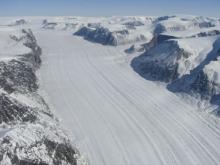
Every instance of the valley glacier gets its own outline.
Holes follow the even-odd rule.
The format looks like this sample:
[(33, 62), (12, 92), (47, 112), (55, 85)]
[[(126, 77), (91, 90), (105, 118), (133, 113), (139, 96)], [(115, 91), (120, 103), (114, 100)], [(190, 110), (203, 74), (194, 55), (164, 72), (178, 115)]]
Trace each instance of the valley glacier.
[(214, 18), (191, 16), (135, 17), (22, 17), (0, 18), (0, 131), (0, 164), (8, 165), (12, 164), (21, 165), (27, 164), (64, 165), (83, 164), (100, 165), (194, 165), (220, 165), (220, 125), (219, 120), (220, 112), (219, 108), (220, 100), (220, 57), (220, 19)]

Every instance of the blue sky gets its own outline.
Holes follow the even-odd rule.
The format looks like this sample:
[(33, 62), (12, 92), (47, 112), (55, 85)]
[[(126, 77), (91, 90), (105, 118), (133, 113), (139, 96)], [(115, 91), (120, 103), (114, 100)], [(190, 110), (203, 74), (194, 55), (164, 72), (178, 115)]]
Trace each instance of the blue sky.
[(43, 15), (51, 16), (64, 15), (97, 16), (101, 16), (124, 15), (154, 15), (177, 14), (190, 14), (199, 15), (220, 17), (220, 0), (0, 0), (0, 16), (30, 16), (34, 15), (38, 16)]

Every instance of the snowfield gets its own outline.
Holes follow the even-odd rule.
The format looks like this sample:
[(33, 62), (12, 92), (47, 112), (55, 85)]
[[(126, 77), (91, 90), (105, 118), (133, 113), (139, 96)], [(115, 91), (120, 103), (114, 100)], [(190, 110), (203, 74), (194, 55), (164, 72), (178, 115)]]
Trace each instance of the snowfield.
[[(65, 17), (45, 17), (1, 18), (0, 35), (4, 36), (3, 30), (31, 28), (42, 51), (41, 59), (42, 64), (37, 70), (36, 76), (38, 80), (37, 97), (32, 93), (25, 94), (18, 92), (10, 93), (10, 100), (16, 99), (19, 104), (31, 107), (49, 106), (36, 112), (41, 114), (38, 122), (28, 123), (14, 127), (0, 127), (0, 139), (10, 136), (14, 145), (5, 145), (9, 151), (13, 151), (17, 143), (26, 149), (16, 154), (21, 160), (25, 155), (27, 146), (33, 146), (34, 142), (40, 139), (40, 145), (31, 149), (28, 155), (31, 159), (38, 159), (42, 157), (48, 165), (52, 164), (75, 165), (76, 161), (80, 165), (88, 164), (97, 165), (220, 165), (220, 127), (219, 118), (215, 116), (218, 112), (218, 104), (213, 105), (208, 102), (214, 99), (219, 102), (220, 86), (219, 54), (220, 47), (218, 30), (220, 30), (219, 19), (190, 16), (166, 16), (162, 17), (115, 17), (103, 18)], [(204, 108), (199, 108), (192, 100), (192, 104), (186, 99), (175, 94), (176, 90), (172, 91), (168, 86), (177, 87), (189, 97), (194, 97), (194, 94), (207, 95), (208, 99), (198, 99), (201, 103), (205, 102)], [(14, 48), (6, 55), (2, 55), (2, 60), (9, 57), (23, 45), (16, 44), (17, 48), (13, 46), (14, 42), (7, 44), (6, 35), (0, 39), (0, 47), (3, 53), (5, 45)], [(4, 160), (10, 162), (5, 150)], [(43, 104), (39, 101), (39, 97), (44, 100)], [(49, 115), (58, 117), (59, 121)], [(13, 30), (6, 34), (14, 34)], [(22, 49), (22, 51), (30, 51), (30, 49)], [(212, 115), (214, 107), (216, 114)], [(45, 110), (50, 113), (41, 113)], [(0, 92), (5, 93), (4, 88)], [(15, 129), (14, 133), (10, 128)], [(59, 144), (57, 149), (55, 144)], [(46, 135), (47, 139), (43, 140)]]
[(55, 109), (56, 113), (62, 120), (63, 125), (76, 136), (79, 150), (85, 155), (86, 153), (91, 164), (104, 164), (108, 165), (113, 164), (123, 165), (134, 164), (144, 165), (148, 164), (159, 165), (163, 164), (172, 165), (180, 164), (184, 165), (203, 164), (219, 164), (220, 158), (219, 145), (220, 147), (219, 129), (199, 116), (195, 111), (194, 107), (184, 103), (180, 98), (168, 91), (163, 86), (159, 86), (149, 81), (144, 80), (132, 70), (128, 63), (121, 62), (121, 58), (125, 55), (116, 48), (112, 47), (104, 47), (98, 44), (90, 43), (80, 38), (74, 37), (64, 32), (45, 31), (47, 32), (38, 32), (37, 36), (44, 53), (43, 58), (44, 64), (41, 70), (41, 86), (48, 94), (49, 101)]

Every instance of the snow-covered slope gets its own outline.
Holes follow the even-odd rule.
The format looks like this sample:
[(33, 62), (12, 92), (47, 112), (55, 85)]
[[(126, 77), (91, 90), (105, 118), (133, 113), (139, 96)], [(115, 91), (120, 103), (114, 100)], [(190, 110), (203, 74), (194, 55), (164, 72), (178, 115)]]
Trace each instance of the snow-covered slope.
[(208, 28), (213, 28), (220, 25), (220, 23), (219, 19), (215, 18), (200, 17), (190, 16), (179, 16), (181, 17), (175, 16), (171, 16), (173, 17), (167, 17), (167, 19), (156, 19), (155, 23), (154, 21), (155, 30), (154, 28), (154, 33), (170, 33), (175, 34), (182, 33), (181, 36), (185, 35), (189, 35), (191, 33), (201, 31)]
[(91, 164), (105, 165), (118, 164), (122, 165), (135, 164), (144, 165), (148, 164), (159, 165), (189, 165), (193, 164), (210, 165), (218, 164), (220, 156), (219, 148), (220, 144), (219, 130), (215, 124), (206, 120), (197, 113), (192, 105), (187, 104), (174, 94), (168, 91), (165, 87), (157, 85), (151, 81), (147, 81), (134, 72), (130, 66), (126, 61), (126, 55), (120, 47), (104, 46), (89, 42), (65, 32), (43, 31), (45, 32), (38, 31), (37, 37), (44, 53), (43, 58), (44, 64), (40, 72), (41, 78), (41, 86), (48, 94), (48, 102), (53, 106), (56, 113), (62, 120), (62, 124), (75, 135), (77, 139), (76, 143), (81, 153), (86, 155)]
[(219, 51), (220, 47), (219, 43), (220, 35), (219, 30), (220, 28), (219, 23), (219, 19), (215, 18), (198, 17), (188, 16), (176, 17), (178, 16), (173, 16), (169, 17), (163, 17), (154, 21), (154, 37), (149, 43), (145, 44), (145, 53), (134, 59), (131, 64), (135, 71), (147, 79), (159, 81), (164, 81), (169, 83), (168, 88), (169, 89), (174, 92), (184, 92), (203, 100), (217, 100), (219, 93), (217, 78), (220, 72), (215, 61), (218, 61)]
[[(197, 95), (199, 94), (202, 99), (211, 100), (215, 97), (215, 102), (216, 101), (220, 99), (220, 98), (216, 97), (217, 96), (219, 95), (219, 84), (218, 77), (220, 73), (220, 71), (218, 65), (220, 46), (220, 36), (215, 36), (217, 37), (208, 37), (203, 39), (206, 46), (204, 46), (200, 49), (204, 51), (199, 51), (199, 53), (196, 57), (196, 58), (191, 59), (190, 63), (195, 65), (192, 66), (194, 67), (189, 67), (191, 71), (187, 73), (183, 76), (169, 85), (169, 88), (173, 91), (187, 92), (193, 95)], [(196, 44), (197, 48), (199, 47), (198, 44)], [(211, 40), (211, 43), (207, 42)], [(195, 43), (196, 43), (194, 39), (193, 41)], [(192, 42), (191, 45), (193, 45)]]
[[(182, 98), (172, 92), (182, 92), (219, 104), (220, 84), (219, 74), (220, 32), (219, 19), (193, 16), (179, 16), (145, 17), (88, 17), (44, 17), (0, 18), (0, 150), (0, 164), (7, 165), (39, 164), (52, 165), (88, 164), (103, 165), (129, 165), (133, 164), (144, 165), (218, 165), (220, 161), (220, 129), (218, 119), (205, 112), (200, 108), (197, 112), (198, 106), (188, 103)], [(216, 114), (220, 113), (220, 108), (211, 106), (209, 110)], [(168, 83), (168, 89), (163, 84), (148, 80), (164, 81)], [(29, 28), (33, 30), (20, 30)], [(80, 156), (77, 149), (81, 152)]]
[(30, 165), (41, 164), (45, 165), (54, 164), (61, 164), (65, 165), (70, 164), (76, 164), (76, 158), (77, 152), (70, 142), (69, 138), (61, 128), (59, 124), (42, 97), (38, 93), (38, 84), (35, 72), (40, 67), (41, 61), (40, 54), (41, 56), (41, 49), (38, 45), (36, 39), (31, 30), (14, 30), (10, 29), (7, 31), (0, 29), (1, 46), (0, 49), (1, 53), (0, 58), (0, 125), (0, 164), (5, 165), (21, 165), (26, 164)]
[[(185, 75), (190, 73), (190, 71), (194, 69), (204, 61), (208, 53), (213, 49), (212, 46), (213, 43), (216, 39), (216, 37), (196, 38), (172, 39), (172, 37), (164, 37), (164, 35), (159, 35), (157, 38), (157, 42), (155, 42), (155, 37), (151, 42), (147, 44), (148, 48), (145, 53), (141, 56), (133, 60), (132, 64), (136, 70), (140, 70), (139, 72), (143, 74), (151, 74), (152, 77), (156, 76), (155, 79), (158, 80), (172, 81)], [(159, 69), (158, 71), (154, 69)]]
[(112, 45), (114, 46), (126, 44), (138, 42), (142, 42), (150, 40), (152, 36), (152, 32), (146, 30), (150, 28), (151, 23), (152, 22), (147, 20), (141, 19), (142, 20), (137, 20), (134, 18), (128, 18), (124, 20), (114, 22), (116, 18), (112, 18), (108, 20), (112, 22), (101, 22), (95, 26), (91, 26), (91, 24), (87, 24), (87, 26), (85, 26), (81, 27), (78, 31), (73, 34), (75, 35), (82, 36), (87, 40), (103, 44), (104, 45)]

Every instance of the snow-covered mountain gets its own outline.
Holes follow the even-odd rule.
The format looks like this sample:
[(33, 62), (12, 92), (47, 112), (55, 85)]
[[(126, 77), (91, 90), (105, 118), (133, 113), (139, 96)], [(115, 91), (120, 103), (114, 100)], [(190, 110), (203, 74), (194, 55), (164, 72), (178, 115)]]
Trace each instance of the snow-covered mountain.
[(134, 17), (135, 18), (128, 18), (124, 20), (123, 19), (118, 22), (113, 18), (108, 21), (110, 22), (101, 22), (94, 24), (89, 23), (80, 28), (79, 30), (74, 33), (74, 35), (82, 36), (86, 39), (90, 41), (100, 43), (104, 45), (111, 45), (115, 46), (125, 44), (139, 42), (143, 42), (149, 40), (150, 37), (151, 39), (151, 34), (149, 31), (145, 30), (149, 25), (150, 21), (144, 20), (146, 19), (140, 18), (138, 19)]
[(219, 39), (220, 41), (219, 24), (219, 19), (199, 17), (177, 17), (173, 16), (171, 17), (167, 17), (161, 20), (157, 19), (154, 23), (154, 36), (150, 42), (145, 45), (145, 53), (144, 53), (138, 57), (134, 58), (131, 64), (135, 71), (136, 71), (145, 78), (158, 81), (163, 81), (168, 83), (168, 89), (174, 92), (184, 92), (203, 100), (208, 100), (218, 102), (219, 88), (218, 76), (220, 72), (217, 66), (220, 48)]
[(135, 71), (148, 79), (160, 81), (164, 81), (169, 83), (168, 89), (174, 92), (185, 92), (198, 98), (207, 100), (217, 99), (216, 97), (219, 93), (217, 76), (220, 72), (217, 67), (210, 67), (210, 65), (217, 65), (218, 57), (220, 49), (219, 43), (220, 33), (220, 19), (214, 18), (191, 16), (165, 16), (161, 17), (113, 17), (97, 20), (90, 20), (91, 24), (87, 19), (79, 28), (73, 35), (82, 36), (87, 40), (105, 45), (111, 45), (115, 46), (122, 45), (129, 45), (125, 51), (127, 54), (136, 53), (141, 55), (133, 60), (131, 64)]
[(0, 164), (5, 165), (19, 165), (26, 164), (30, 165), (39, 164), (76, 164), (76, 160), (77, 150), (72, 145), (68, 137), (59, 125), (56, 119), (42, 97), (38, 93), (38, 79), (36, 75), (36, 72), (39, 68), (41, 64), (41, 49), (38, 45), (35, 37), (31, 30), (16, 30), (8, 28), (7, 31), (0, 29), (0, 36), (5, 39), (1, 40), (0, 75), (0, 127), (1, 125), (0, 134)]
[[(99, 165), (104, 164), (136, 164), (143, 165), (147, 162), (154, 165), (187, 164), (216, 164), (220, 161), (219, 146), (219, 127), (202, 118), (194, 111), (198, 107), (187, 103), (182, 97), (189, 96), (205, 106), (199, 109), (204, 109), (208, 107), (211, 112), (218, 116), (220, 115), (220, 19), (214, 18), (191, 16), (172, 16), (152, 17), (140, 16), (118, 17), (72, 17), (10, 17), (0, 18), (0, 159), (0, 164), (7, 165), (39, 164), (48, 165), (56, 165), (95, 164)], [(69, 131), (76, 137), (70, 136)]]

